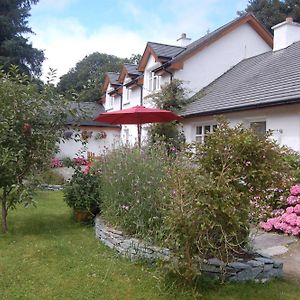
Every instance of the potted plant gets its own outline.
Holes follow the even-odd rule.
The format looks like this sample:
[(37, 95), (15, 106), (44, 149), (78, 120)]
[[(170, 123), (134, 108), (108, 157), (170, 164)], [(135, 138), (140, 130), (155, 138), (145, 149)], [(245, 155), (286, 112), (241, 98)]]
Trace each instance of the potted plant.
[(81, 132), (81, 136), (82, 140), (86, 141), (90, 138), (91, 138), (93, 133), (94, 132), (85, 130)]
[(102, 131), (98, 132), (95, 136), (95, 140), (105, 139), (107, 136), (106, 132), (105, 131)]
[(74, 216), (76, 221), (83, 222), (87, 221), (91, 219), (100, 211), (101, 197), (101, 192), (100, 175), (90, 170), (90, 166), (89, 164), (83, 172), (80, 168), (76, 168), (74, 173), (70, 181), (66, 185), (64, 189), (64, 199), (69, 207), (73, 208), (74, 212)]

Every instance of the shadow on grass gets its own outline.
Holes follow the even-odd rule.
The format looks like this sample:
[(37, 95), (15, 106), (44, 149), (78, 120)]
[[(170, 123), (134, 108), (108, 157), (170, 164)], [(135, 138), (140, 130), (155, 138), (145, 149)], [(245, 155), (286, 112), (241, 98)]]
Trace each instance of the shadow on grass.
[(19, 218), (16, 214), (9, 219), (9, 235), (19, 236), (30, 235), (44, 235), (42, 236), (64, 235), (71, 231), (73, 231), (81, 225), (76, 223), (73, 219), (71, 214), (63, 214), (59, 215), (55, 214), (47, 214), (43, 213), (43, 214), (39, 216), (35, 214), (34, 216), (28, 215), (24, 215)]

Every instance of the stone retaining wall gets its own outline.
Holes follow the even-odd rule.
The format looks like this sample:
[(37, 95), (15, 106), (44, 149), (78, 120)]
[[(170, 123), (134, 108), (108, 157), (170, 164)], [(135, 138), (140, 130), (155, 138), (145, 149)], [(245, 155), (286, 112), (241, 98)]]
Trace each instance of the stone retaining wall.
[(218, 259), (209, 259), (201, 268), (204, 273), (208, 276), (231, 281), (246, 281), (250, 280), (255, 281), (261, 281), (263, 282), (273, 278), (277, 278), (283, 276), (283, 263), (257, 254), (252, 259), (246, 260), (240, 259), (237, 261), (226, 264)]
[(63, 190), (63, 186), (61, 185), (55, 185), (45, 184), (41, 184), (39, 187), (44, 190), (48, 190), (55, 191)]
[(99, 215), (95, 220), (96, 237), (100, 239), (104, 244), (120, 253), (121, 255), (129, 257), (132, 260), (142, 259), (155, 260), (160, 259), (164, 260), (168, 260), (170, 256), (170, 251), (167, 249), (161, 248), (154, 246), (149, 245), (139, 240), (134, 238), (126, 237), (122, 232), (106, 226)]
[[(283, 263), (258, 254), (251, 259), (247, 260), (239, 259), (238, 261), (227, 264), (215, 258), (207, 260), (200, 268), (203, 273), (211, 277), (218, 278), (222, 280), (237, 281), (246, 281), (251, 280), (264, 282), (272, 278), (281, 277), (283, 273)], [(132, 260), (142, 259), (153, 260), (161, 259), (162, 260), (170, 260), (170, 250), (165, 248), (161, 248), (147, 244), (134, 238), (126, 237), (122, 232), (106, 226), (99, 215), (95, 220), (95, 225), (96, 237), (106, 245), (112, 249), (114, 249), (120, 254), (128, 257)]]

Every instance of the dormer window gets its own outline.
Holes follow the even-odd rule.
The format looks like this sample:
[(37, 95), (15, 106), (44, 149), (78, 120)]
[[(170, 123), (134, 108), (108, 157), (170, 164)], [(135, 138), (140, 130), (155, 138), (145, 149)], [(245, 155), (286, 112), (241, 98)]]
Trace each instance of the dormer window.
[(154, 91), (159, 90), (161, 86), (160, 87), (161, 76), (156, 76), (154, 72), (151, 72), (149, 78), (149, 91)]
[(107, 110), (113, 109), (114, 103), (114, 96), (108, 95), (107, 108)]
[(124, 103), (123, 104), (125, 105), (130, 103), (131, 93), (131, 89), (127, 87), (126, 90), (124, 99)]

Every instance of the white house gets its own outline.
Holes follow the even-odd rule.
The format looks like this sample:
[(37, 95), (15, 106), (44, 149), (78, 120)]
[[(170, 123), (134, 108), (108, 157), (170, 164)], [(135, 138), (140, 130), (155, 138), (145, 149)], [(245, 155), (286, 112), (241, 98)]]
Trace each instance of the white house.
[[(182, 114), (184, 116), (183, 127), (187, 142), (197, 141), (203, 142), (207, 133), (212, 131), (215, 124), (217, 115), (224, 115), (232, 125), (240, 123), (253, 127), (258, 131), (263, 132), (271, 130), (274, 138), (279, 144), (288, 146), (300, 152), (300, 24), (295, 23), (291, 18), (273, 27), (274, 31), (274, 48), (273, 37), (258, 21), (252, 14), (247, 14), (229, 23), (193, 42), (183, 33), (179, 40), (180, 45), (170, 45), (148, 42), (140, 62), (137, 66), (124, 66), (117, 81), (122, 86), (123, 104), (111, 109), (117, 109), (134, 106), (141, 103), (147, 106), (152, 106), (145, 98), (154, 91), (159, 90), (163, 84), (170, 82), (174, 78), (183, 80), (186, 87), (197, 100), (188, 106)], [(136, 138), (135, 127), (122, 126), (122, 138), (133, 142)]]
[(273, 138), (281, 145), (285, 145), (300, 152), (300, 24), (294, 22), (290, 17), (286, 21), (273, 27), (274, 31), (274, 47), (271, 51), (243, 60), (203, 89), (196, 96), (197, 100), (189, 105), (183, 113), (184, 119), (184, 130), (188, 142), (195, 141), (203, 142), (206, 134), (211, 131), (216, 122), (216, 116), (222, 114), (233, 124), (241, 123), (254, 128), (260, 132), (272, 131)]
[[(271, 50), (273, 41), (272, 36), (258, 21), (252, 14), (247, 14), (231, 22), (191, 43), (190, 39), (184, 34), (178, 39), (179, 45), (169, 45), (151, 42), (148, 42), (139, 64), (137, 66), (125, 64), (120, 74), (108, 73), (106, 82), (104, 85), (105, 96), (103, 101), (107, 110), (116, 110), (134, 106), (140, 104), (147, 106), (153, 105), (146, 98), (152, 93), (160, 89), (162, 85), (168, 83), (175, 78), (182, 80), (192, 95), (212, 82), (243, 60), (267, 52)], [(122, 141), (135, 142), (137, 137), (137, 131), (135, 126), (122, 125)], [(145, 132), (148, 126), (144, 126)]]
[(61, 140), (59, 144), (59, 152), (56, 156), (61, 159), (66, 157), (73, 158), (78, 156), (82, 156), (86, 158), (90, 156), (98, 156), (115, 147), (118, 147), (120, 139), (120, 126), (119, 126), (93, 121), (101, 113), (106, 112), (102, 104), (94, 102), (83, 102), (81, 103), (75, 103), (73, 108), (80, 112), (82, 116), (79, 121), (71, 116), (67, 119), (66, 128), (64, 135), (64, 139)]

